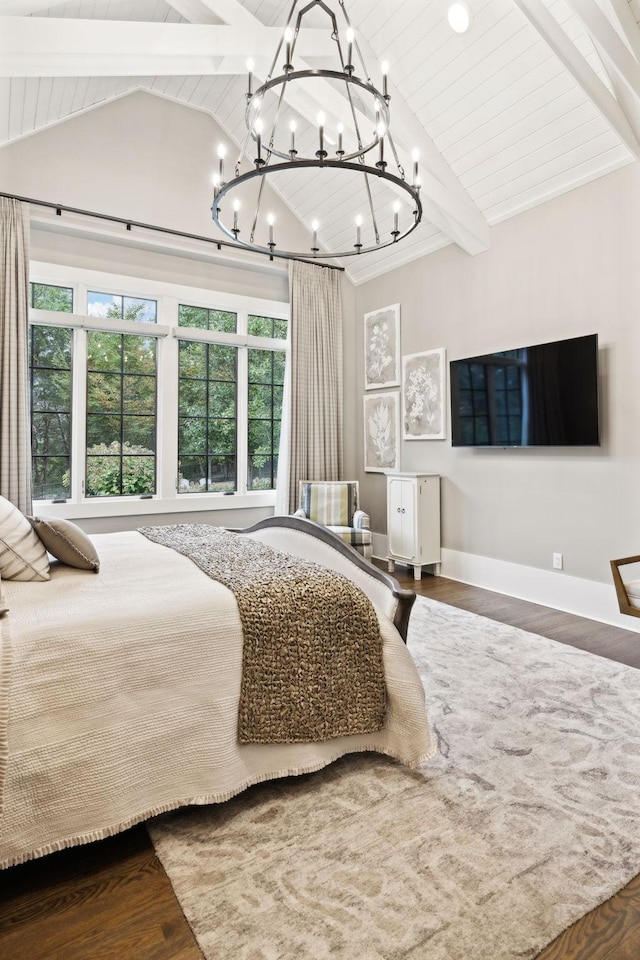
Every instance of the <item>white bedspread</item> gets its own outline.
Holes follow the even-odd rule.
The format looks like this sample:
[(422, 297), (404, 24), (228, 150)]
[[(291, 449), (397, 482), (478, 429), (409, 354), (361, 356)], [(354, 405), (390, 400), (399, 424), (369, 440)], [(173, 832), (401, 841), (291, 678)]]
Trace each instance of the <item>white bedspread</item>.
[[(94, 536), (102, 564), (99, 575), (54, 565), (50, 583), (4, 583), (10, 613), (0, 620), (3, 672), (0, 681), (8, 708), (5, 764), (0, 734), (0, 869), (61, 848), (108, 836), (149, 817), (186, 804), (224, 801), (255, 782), (316, 770), (346, 753), (371, 750), (390, 755), (411, 767), (432, 757), (433, 747), (426, 720), (423, 689), (409, 653), (386, 617), (380, 613), (389, 709), (384, 730), (373, 734), (345, 737), (317, 744), (239, 745), (236, 734), (242, 653), (240, 622), (233, 594), (200, 571), (190, 560), (133, 532)], [(379, 587), (372, 584), (372, 600), (380, 600)], [(0, 728), (4, 714), (0, 695)]]

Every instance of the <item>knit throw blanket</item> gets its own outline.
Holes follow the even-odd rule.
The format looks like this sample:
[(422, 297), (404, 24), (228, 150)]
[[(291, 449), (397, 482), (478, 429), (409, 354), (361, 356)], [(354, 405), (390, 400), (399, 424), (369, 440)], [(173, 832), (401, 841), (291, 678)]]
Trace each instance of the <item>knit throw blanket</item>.
[(325, 741), (332, 738), (381, 730), (385, 720), (386, 698), (380, 630), (375, 610), (366, 595), (346, 578), (317, 564), (275, 550), (248, 537), (208, 525), (186, 524), (140, 528), (139, 532), (152, 541), (171, 548), (191, 559), (202, 571), (231, 590), (237, 602), (244, 636), (242, 680), (238, 719), (238, 736), (241, 743), (284, 743)]

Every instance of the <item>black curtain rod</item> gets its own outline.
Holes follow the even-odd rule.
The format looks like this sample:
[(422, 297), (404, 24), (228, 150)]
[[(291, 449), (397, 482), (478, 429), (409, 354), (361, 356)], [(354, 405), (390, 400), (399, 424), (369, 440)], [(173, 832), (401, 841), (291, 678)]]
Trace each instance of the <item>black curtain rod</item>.
[(244, 251), (270, 257), (270, 261), (277, 258), (312, 264), (342, 272), (345, 268), (302, 258), (294, 257), (274, 251), (271, 253), (259, 250), (251, 250), (234, 244), (229, 241), (220, 240), (136, 221), (54, 203), (0, 192), (0, 197), (56, 210), (57, 215), (61, 216), (63, 212), (75, 214), (121, 224), (126, 226), (127, 231), (131, 231), (133, 227), (215, 245), (219, 251), (224, 247), (237, 251)]

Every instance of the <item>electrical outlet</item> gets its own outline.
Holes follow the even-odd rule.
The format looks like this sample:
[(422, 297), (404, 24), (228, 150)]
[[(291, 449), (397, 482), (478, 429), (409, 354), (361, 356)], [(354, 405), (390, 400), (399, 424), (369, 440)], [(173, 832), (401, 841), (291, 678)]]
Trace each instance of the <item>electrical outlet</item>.
[(553, 553), (553, 569), (562, 570), (563, 568), (563, 553)]

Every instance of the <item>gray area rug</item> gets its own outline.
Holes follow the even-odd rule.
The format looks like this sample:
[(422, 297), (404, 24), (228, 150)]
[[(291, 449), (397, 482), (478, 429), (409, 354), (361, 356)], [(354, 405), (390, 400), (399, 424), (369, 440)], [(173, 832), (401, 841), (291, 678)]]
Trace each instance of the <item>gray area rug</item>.
[(149, 827), (151, 838), (207, 960), (323, 960), (330, 957), (366, 960), (529, 960), (569, 925), (610, 896), (640, 871), (640, 671), (420, 597), (412, 615), (408, 642), (425, 684), (431, 724), (438, 737), (439, 757), (416, 772), (372, 753), (347, 757), (315, 774), (259, 785), (224, 804), (174, 813), (158, 819)]

